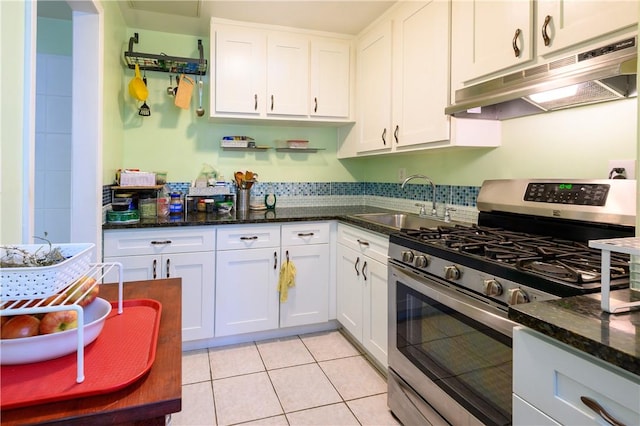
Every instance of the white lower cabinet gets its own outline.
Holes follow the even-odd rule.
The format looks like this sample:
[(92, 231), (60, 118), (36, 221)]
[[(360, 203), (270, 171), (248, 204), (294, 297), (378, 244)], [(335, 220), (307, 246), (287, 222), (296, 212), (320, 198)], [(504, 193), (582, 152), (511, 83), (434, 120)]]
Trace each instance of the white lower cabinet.
[(600, 405), (610, 417), (617, 420), (618, 424), (633, 425), (640, 425), (640, 377), (609, 364), (601, 360), (525, 327), (515, 327), (513, 337), (513, 402), (513, 425), (553, 425), (557, 424), (578, 425), (594, 425), (607, 424), (606, 420), (583, 402), (583, 398), (588, 398)]
[[(284, 225), (253, 225), (227, 226), (219, 228), (216, 274), (216, 306), (215, 337), (270, 330), (286, 327), (320, 323), (328, 321), (330, 304), (330, 222), (314, 223), (300, 222), (300, 224)], [(280, 303), (278, 284), (281, 266), (288, 259), (296, 268), (295, 286), (288, 289), (287, 302)]]
[[(133, 281), (178, 277), (182, 278), (182, 341), (189, 341), (209, 338), (213, 337), (214, 317), (214, 298), (215, 232), (213, 227), (195, 227), (187, 229), (146, 230), (107, 230), (104, 234), (104, 262), (120, 262), (123, 266), (123, 282)], [(116, 275), (107, 275), (105, 282), (117, 281)]]
[(387, 332), (388, 325), (387, 264), (388, 238), (339, 223), (338, 227), (337, 262), (337, 319), (347, 331), (362, 344), (365, 349), (383, 366), (387, 367), (387, 355), (388, 351)]

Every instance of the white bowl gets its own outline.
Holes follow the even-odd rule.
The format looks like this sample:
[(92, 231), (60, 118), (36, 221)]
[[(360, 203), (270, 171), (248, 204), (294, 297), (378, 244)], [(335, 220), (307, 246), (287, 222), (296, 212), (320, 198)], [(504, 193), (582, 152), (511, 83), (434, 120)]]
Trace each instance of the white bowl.
[[(55, 333), (22, 338), (0, 340), (0, 364), (4, 365), (23, 364), (43, 361), (60, 357), (75, 352), (77, 348), (77, 329), (73, 329)], [(96, 339), (103, 329), (104, 323), (112, 308), (109, 302), (101, 298), (97, 298), (84, 309), (84, 347)]]

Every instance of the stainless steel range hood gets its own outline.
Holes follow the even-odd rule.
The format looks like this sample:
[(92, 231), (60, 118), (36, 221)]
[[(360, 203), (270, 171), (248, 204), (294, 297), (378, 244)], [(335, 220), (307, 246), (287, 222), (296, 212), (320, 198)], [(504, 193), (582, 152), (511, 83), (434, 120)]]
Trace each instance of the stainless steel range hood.
[[(455, 103), (445, 109), (445, 113), (459, 117), (498, 120), (507, 119), (595, 103), (637, 96), (637, 35), (608, 45), (575, 54), (458, 90), (455, 94)], [(541, 97), (536, 95), (546, 93)]]

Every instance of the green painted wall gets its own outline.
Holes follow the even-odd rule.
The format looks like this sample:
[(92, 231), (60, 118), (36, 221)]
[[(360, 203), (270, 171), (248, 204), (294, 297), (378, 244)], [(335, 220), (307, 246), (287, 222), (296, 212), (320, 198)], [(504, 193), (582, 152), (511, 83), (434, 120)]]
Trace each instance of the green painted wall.
[(122, 56), (125, 48), (125, 40), (128, 40), (127, 30), (117, 2), (111, 1), (102, 1), (104, 21), (104, 71), (103, 82), (104, 86), (103, 117), (103, 184), (112, 184), (115, 171), (121, 167), (123, 155), (124, 125), (122, 110), (125, 94), (123, 90), (124, 78), (122, 71)]
[(370, 157), (365, 160), (365, 180), (370, 181), (392, 182), (397, 180), (399, 167), (406, 168), (408, 174), (419, 173), (428, 175), (439, 184), (466, 185), (479, 186), (485, 179), (508, 178), (608, 178), (608, 160), (635, 159), (638, 153), (637, 120), (637, 99), (625, 100), (509, 120), (502, 122), (502, 146), (494, 149), (467, 149), (451, 148), (394, 156)]
[[(228, 180), (234, 170), (252, 170), (258, 172), (264, 181), (363, 181), (392, 182), (397, 180), (399, 168), (406, 168), (408, 174), (421, 173), (430, 175), (437, 183), (459, 185), (480, 185), (485, 178), (558, 177), (591, 178), (608, 176), (608, 159), (634, 159), (637, 154), (637, 100), (633, 99), (504, 121), (502, 147), (495, 149), (440, 149), (417, 153), (376, 156), (344, 160), (336, 160), (336, 130), (331, 128), (293, 127), (280, 127), (273, 125), (237, 125), (212, 123), (206, 117), (196, 118), (197, 96), (194, 92), (191, 110), (182, 110), (173, 105), (174, 98), (165, 93), (170, 83), (168, 73), (148, 72), (150, 117), (141, 117), (137, 113), (140, 104), (128, 95), (127, 88), (134, 71), (122, 66), (124, 99), (122, 113), (124, 128), (122, 167), (156, 171), (169, 171), (169, 181), (190, 181), (196, 177), (203, 163), (214, 165)], [(274, 146), (277, 140), (308, 138), (312, 145), (326, 149), (317, 154), (297, 155), (277, 153), (273, 150), (257, 153), (230, 152), (219, 149), (219, 139), (226, 135), (245, 135), (254, 137), (259, 144)], [(196, 37), (134, 29), (129, 28), (126, 40), (135, 32), (139, 32), (141, 42), (133, 47), (136, 52), (163, 53), (174, 56), (198, 57)], [(208, 111), (211, 75), (204, 76), (205, 88), (203, 103)], [(205, 57), (209, 57), (209, 39), (203, 39)]]
[(25, 14), (26, 3), (19, 1), (0, 1), (0, 91), (2, 98), (0, 105), (0, 238), (1, 244), (20, 243), (22, 238), (22, 197), (24, 186), (22, 181), (23, 147), (24, 138), (23, 133), (24, 84)]
[[(122, 168), (138, 168), (150, 171), (168, 171), (168, 180), (173, 181), (189, 181), (195, 179), (204, 163), (212, 165), (229, 181), (235, 170), (250, 170), (259, 173), (261, 181), (358, 181), (363, 179), (363, 164), (358, 161), (339, 161), (336, 157), (337, 129), (328, 127), (284, 127), (272, 125), (240, 125), (215, 123), (208, 120), (210, 75), (203, 77), (205, 85), (203, 104), (206, 111), (205, 117), (197, 117), (195, 113), (197, 106), (197, 92), (193, 93), (191, 110), (182, 110), (174, 105), (174, 97), (167, 95), (166, 90), (170, 83), (169, 74), (160, 72), (146, 72), (149, 94), (147, 103), (151, 110), (151, 117), (138, 116), (138, 109), (141, 104), (128, 95), (128, 84), (135, 72), (122, 65), (122, 72), (124, 76), (122, 88), (124, 95), (122, 114), (124, 123)], [(162, 52), (172, 56), (199, 57), (196, 37), (132, 29), (128, 29), (127, 42), (134, 32), (139, 32), (139, 43), (133, 49), (138, 52), (158, 54)], [(254, 153), (224, 151), (219, 147), (221, 138), (227, 135), (244, 135), (253, 137), (259, 145), (276, 146), (277, 140), (296, 139), (308, 139), (313, 146), (324, 149), (315, 154), (298, 154), (278, 153), (273, 150)], [(209, 59), (209, 39), (203, 39), (205, 57)]]

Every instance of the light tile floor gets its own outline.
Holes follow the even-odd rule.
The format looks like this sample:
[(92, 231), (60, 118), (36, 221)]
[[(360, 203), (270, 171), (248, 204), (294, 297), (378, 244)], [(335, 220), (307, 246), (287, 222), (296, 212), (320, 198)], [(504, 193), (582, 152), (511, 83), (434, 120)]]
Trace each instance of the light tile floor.
[(332, 331), (236, 345), (185, 352), (183, 356), (183, 377), (182, 411), (171, 416), (171, 425), (229, 425), (236, 424), (271, 425), (400, 425), (387, 409), (386, 380), (339, 331)]

